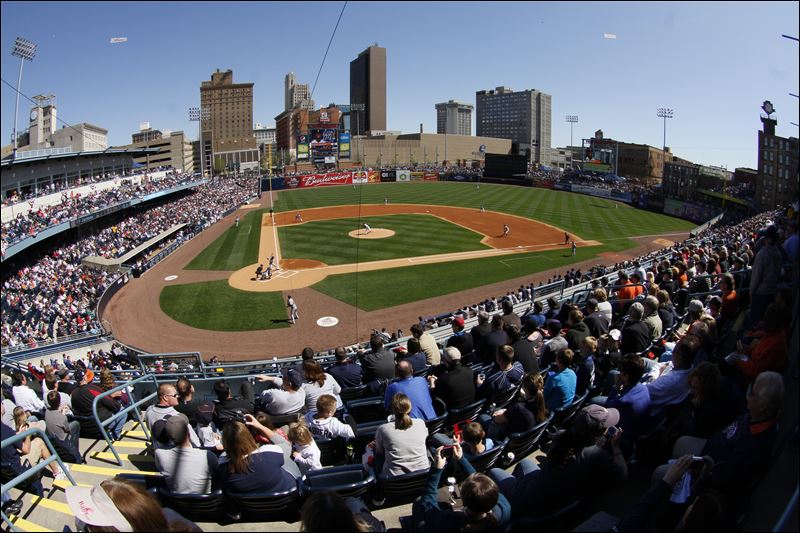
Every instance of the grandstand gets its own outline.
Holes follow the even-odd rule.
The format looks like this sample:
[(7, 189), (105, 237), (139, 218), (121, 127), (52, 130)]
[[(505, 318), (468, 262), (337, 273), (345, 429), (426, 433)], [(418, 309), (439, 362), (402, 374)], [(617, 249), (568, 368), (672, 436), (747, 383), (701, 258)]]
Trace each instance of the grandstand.
[[(98, 380), (101, 368), (109, 368), (117, 383), (94, 395), (89, 415), (72, 417), (80, 422), (79, 460), (67, 463), (51, 432), (32, 427), (2, 441), (4, 452), (28, 435), (40, 437), (53, 451), (53, 459), (16, 472), (3, 465), (3, 492), (21, 500), (23, 509), (1, 515), (8, 527), (31, 531), (73, 528), (76, 511), (67, 503), (66, 490), (73, 485), (93, 486), (112, 477), (132, 481), (204, 530), (297, 530), (301, 506), (320, 487), (364, 499), (373, 514), (389, 528), (417, 529), (410, 519), (413, 499), (423, 491), (428, 471), (397, 480), (360, 468), (362, 454), (388, 415), (380, 390), (367, 383), (340, 391), (343, 407), (334, 415), (353, 429), (350, 452), (343, 441), (319, 442), (324, 469), (297, 477), (297, 490), (247, 496), (222, 486), (204, 495), (174, 494), (156, 462), (153, 449), (162, 447), (145, 421), (147, 408), (165, 401), (158, 387), (187, 377), (194, 387), (193, 402), (215, 406), (217, 380), (224, 378), (234, 394), (262, 398), (266, 385), (258, 376), (283, 376), (284, 382), (308, 355), (240, 361), (209, 359), (199, 352), (145, 353), (133, 344), (114, 343), (114, 332), (102, 321), (104, 308), (130, 277), (141, 274), (220, 221), (229, 225), (238, 207), (256, 196), (258, 176), (198, 183), (186, 175), (164, 176), (147, 184), (114, 185), (83, 200), (68, 199), (52, 208), (27, 211), (3, 226), (4, 251), (24, 243), (36, 233), (67, 224), (57, 233), (76, 237), (52, 245), (48, 235), (2, 259), (18, 274), (4, 275), (3, 314), (3, 393), (7, 410), (20, 402), (11, 386), (12, 374), (27, 376), (27, 387), (41, 398), (48, 358), (55, 371), (65, 366), (94, 368)], [(630, 309), (659, 288), (667, 291), (676, 318), (671, 326), (650, 337), (635, 353), (647, 371), (641, 385), (659, 380), (658, 373), (673, 367), (663, 355), (682, 332), (719, 296), (724, 306), (716, 317), (709, 315), (715, 335), (703, 337), (703, 356), (734, 384), (734, 394), (743, 401), (750, 378), (724, 357), (741, 349), (736, 343), (777, 328), (785, 341), (788, 358), (757, 369), (782, 371), (786, 390), (775, 437), (761, 461), (765, 469), (727, 488), (753, 496), (745, 502), (726, 500), (731, 527), (741, 530), (789, 530), (796, 524), (798, 321), (797, 273), (797, 204), (740, 221), (720, 218), (679, 242), (607, 262), (595, 257), (524, 280), (513, 279), (470, 290), (470, 299), (439, 305), (439, 311), (413, 313), (440, 351), (450, 344), (456, 322), (467, 333), (479, 328), (484, 316), (515, 316), (524, 327), (537, 320), (536, 303), (541, 303), (543, 319), (559, 319), (567, 336), (575, 324), (569, 311), (583, 308), (603, 290), (610, 296), (612, 317), (605, 330), (622, 330), (623, 343), (633, 321)], [(685, 394), (665, 413), (652, 415), (651, 426), (623, 446), (627, 475), (616, 485), (595, 479), (591, 490), (576, 492), (546, 508), (522, 512), (512, 497), (510, 530), (572, 529), (586, 522), (584, 531), (602, 531), (631, 514), (637, 501), (649, 488), (651, 474), (672, 455), (684, 413), (692, 408), (691, 394)], [(595, 354), (596, 382), (584, 395), (575, 394), (565, 408), (555, 409), (544, 422), (498, 439), (494, 453), (473, 460), (476, 471), (487, 472), (494, 466), (510, 473), (524, 459), (554, 458), (561, 430), (574, 431), (580, 410), (607, 393), (599, 369), (609, 376), (625, 354), (608, 344)], [(442, 401), (426, 423), (431, 447), (431, 435), (453, 436), (456, 424), (486, 416), (516, 397), (516, 387), (507, 398), (489, 397), (459, 409)], [(384, 324), (369, 324), (391, 357), (403, 355), (409, 336), (378, 331)], [(461, 368), (489, 376), (498, 369), (480, 355), (483, 345), (475, 342), (475, 353), (464, 352)], [(367, 369), (369, 354), (381, 352), (355, 335), (346, 344), (346, 357)], [(122, 277), (105, 270), (89, 270), (80, 263), (90, 254), (121, 261)], [(326, 372), (337, 365), (336, 342), (311, 356)], [(129, 400), (114, 413), (102, 418), (98, 406), (123, 392)], [(783, 323), (760, 325), (758, 318), (779, 316), (766, 310), (777, 298)], [(763, 256), (779, 257), (765, 289)], [(414, 374), (440, 377), (450, 369), (430, 366)], [(559, 373), (540, 360), (545, 384)], [(67, 473), (60, 480), (50, 477), (52, 460)], [(525, 332), (533, 340), (547, 334), (540, 324)], [(127, 419), (120, 438), (115, 440), (110, 428)], [(733, 295), (723, 284), (726, 272), (736, 281)], [(43, 473), (40, 495), (29, 483)], [(288, 423), (303, 412), (272, 420)], [(176, 238), (164, 234), (180, 223)], [(39, 293), (31, 284), (32, 277), (39, 280)], [(758, 290), (749, 294), (755, 277)], [(442, 497), (448, 492), (442, 476)], [(639, 283), (625, 281), (636, 274)]]

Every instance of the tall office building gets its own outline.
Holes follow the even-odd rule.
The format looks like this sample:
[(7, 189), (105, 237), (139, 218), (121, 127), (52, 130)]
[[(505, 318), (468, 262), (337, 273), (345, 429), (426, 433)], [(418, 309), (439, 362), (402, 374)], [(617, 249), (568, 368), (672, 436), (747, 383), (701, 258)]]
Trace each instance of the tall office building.
[(437, 112), (437, 134), (467, 135), (471, 136), (471, 123), (473, 107), (472, 105), (452, 100), (434, 105)]
[(310, 99), (310, 90), (308, 84), (300, 84), (296, 83), (295, 73), (291, 72), (285, 76), (285, 111), (299, 107), (303, 109), (314, 110), (314, 101)]
[(756, 179), (756, 204), (762, 209), (774, 209), (798, 197), (798, 188), (800, 180), (800, 171), (798, 165), (798, 137), (783, 137), (776, 135), (775, 130), (777, 123), (777, 119), (767, 116), (761, 116), (763, 129), (758, 132), (758, 171)]
[(255, 138), (253, 134), (253, 83), (234, 84), (232, 70), (222, 72), (218, 69), (211, 76), (211, 80), (202, 82), (200, 88), (201, 107), (210, 109), (210, 119), (201, 121), (203, 155), (205, 159), (203, 168), (214, 168), (214, 163), (219, 162), (227, 169), (241, 169), (258, 168), (258, 152)]
[(480, 136), (510, 139), (516, 144), (518, 154), (530, 154), (529, 161), (549, 165), (551, 142), (551, 95), (535, 90), (529, 90), (517, 92), (505, 87), (498, 87), (494, 90), (484, 90), (476, 92), (476, 135)]
[(386, 116), (386, 49), (376, 45), (368, 48), (359, 54), (357, 58), (350, 63), (350, 105), (357, 104), (365, 106), (363, 111), (355, 111), (351, 109), (351, 123), (353, 135), (362, 135), (368, 131), (382, 131), (387, 129)]

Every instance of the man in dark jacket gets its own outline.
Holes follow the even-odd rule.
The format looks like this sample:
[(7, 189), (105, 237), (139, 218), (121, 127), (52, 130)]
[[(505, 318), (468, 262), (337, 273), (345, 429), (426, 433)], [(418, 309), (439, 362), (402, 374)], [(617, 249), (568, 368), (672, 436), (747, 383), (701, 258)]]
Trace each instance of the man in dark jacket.
[(590, 335), (589, 329), (583, 321), (584, 315), (579, 309), (574, 309), (569, 312), (568, 319), (568, 323), (569, 329), (565, 336), (569, 348), (575, 352), (580, 350), (584, 339)]
[[(104, 392), (98, 385), (92, 383), (95, 373), (91, 370), (83, 370), (79, 368), (74, 371), (75, 380), (78, 384), (71, 394), (71, 401), (73, 413), (78, 416), (93, 416), (92, 407), (95, 398)], [(101, 422), (106, 420), (115, 414), (121, 408), (121, 404), (116, 400), (110, 396), (105, 396), (98, 402), (97, 411)], [(121, 437), (121, 432), (126, 421), (125, 417), (121, 416), (115, 423), (106, 427), (112, 438), (118, 441)]]
[(521, 329), (521, 322), (520, 318), (513, 310), (513, 304), (509, 299), (504, 299), (501, 304), (503, 312), (502, 319), (505, 326), (511, 325), (515, 325)]
[(620, 352), (624, 355), (631, 353), (639, 353), (646, 349), (651, 343), (649, 327), (645, 323), (641, 321), (644, 309), (642, 303), (636, 302), (630, 306), (629, 317), (622, 329), (621, 334)]
[(371, 352), (360, 356), (360, 360), (364, 373), (363, 379), (364, 383), (369, 385), (377, 380), (392, 380), (394, 377), (395, 359), (393, 353), (383, 349), (384, 344), (383, 340), (379, 335), (373, 334), (370, 339)]
[(503, 329), (504, 325), (503, 318), (499, 315), (493, 315), (491, 322), (491, 330), (488, 335), (482, 337), (476, 349), (477, 355), (481, 363), (486, 364), (490, 364), (494, 362), (498, 347), (508, 343), (508, 339), (507, 335)]
[[(505, 330), (512, 348), (514, 356), (514, 360), (520, 363), (526, 373), (539, 371), (538, 359), (534, 354), (532, 342), (528, 340), (526, 333), (525, 335), (515, 326), (507, 326)], [(535, 328), (535, 323), (531, 322), (531, 327)]]
[(602, 313), (598, 311), (598, 301), (592, 298), (587, 301), (586, 308), (586, 314), (584, 318), (584, 322), (588, 328), (591, 335), (592, 336), (599, 339), (603, 335), (609, 333), (609, 323), (607, 317)]
[(344, 347), (340, 346), (335, 349), (336, 363), (325, 371), (330, 374), (342, 388), (350, 388), (360, 386), (362, 382), (363, 369), (360, 365), (353, 362), (348, 355)]
[(249, 381), (245, 380), (242, 384), (240, 391), (243, 397), (237, 398), (233, 398), (230, 388), (225, 379), (220, 379), (214, 385), (213, 389), (217, 396), (217, 400), (214, 402), (213, 421), (216, 426), (221, 430), (227, 422), (235, 419), (241, 414), (253, 414), (254, 410), (253, 390)]
[(489, 314), (485, 311), (480, 311), (478, 314), (478, 324), (471, 329), (470, 333), (473, 343), (473, 347), (476, 348), (480, 345), (481, 338), (486, 335), (488, 335), (491, 330)]
[(440, 398), (450, 410), (463, 407), (475, 401), (476, 393), (472, 369), (461, 365), (461, 355), (457, 348), (451, 347), (446, 347), (442, 359), (445, 372), (438, 376), (434, 375), (427, 376), (432, 395)]

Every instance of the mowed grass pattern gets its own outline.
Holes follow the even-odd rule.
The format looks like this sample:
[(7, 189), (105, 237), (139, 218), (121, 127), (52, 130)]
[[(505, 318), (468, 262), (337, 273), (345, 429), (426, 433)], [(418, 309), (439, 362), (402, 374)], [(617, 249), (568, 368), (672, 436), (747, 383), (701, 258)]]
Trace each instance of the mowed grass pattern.
[(611, 239), (635, 236), (687, 231), (695, 227), (693, 223), (673, 217), (632, 208), (623, 203), (579, 194), (527, 187), (487, 184), (448, 182), (413, 182), (409, 183), (392, 183), (329, 187), (283, 191), (279, 193), (275, 209), (281, 211), (299, 210), (330, 205), (381, 204), (386, 197), (392, 203), (447, 205), (477, 209), (481, 204), (487, 209), (516, 215), (544, 222), (576, 234), (583, 238), (604, 241)]
[[(255, 210), (240, 218), (240, 223), (238, 228), (233, 225), (195, 257), (184, 269), (190, 270), (211, 270), (234, 271), (257, 262), (260, 240), (261, 223), (264, 210)], [(202, 233), (197, 239), (203, 239)]]
[[(426, 215), (393, 215), (389, 216), (354, 218), (309, 222), (302, 224), (279, 227), (278, 232), (283, 257), (314, 259), (330, 265), (355, 263), (485, 249), (490, 248), (480, 242), (482, 235), (434, 216)], [(364, 222), (374, 229), (381, 228), (396, 231), (394, 236), (382, 239), (356, 239), (348, 235), (350, 231), (363, 229)]]
[[(567, 246), (559, 250), (422, 265), (330, 276), (313, 286), (314, 289), (366, 311), (370, 311), (417, 301), (519, 277), (593, 258), (602, 252), (616, 252), (631, 247), (633, 243), (627, 239), (618, 239), (602, 246), (579, 247), (575, 257), (571, 257), (571, 249)], [(475, 302), (463, 302), (470, 305)]]
[(172, 285), (164, 287), (160, 295), (160, 306), (165, 313), (176, 321), (201, 329), (220, 331), (250, 331), (288, 327), (288, 316), (281, 292), (254, 292), (238, 290), (230, 286), (226, 280), (179, 285)]

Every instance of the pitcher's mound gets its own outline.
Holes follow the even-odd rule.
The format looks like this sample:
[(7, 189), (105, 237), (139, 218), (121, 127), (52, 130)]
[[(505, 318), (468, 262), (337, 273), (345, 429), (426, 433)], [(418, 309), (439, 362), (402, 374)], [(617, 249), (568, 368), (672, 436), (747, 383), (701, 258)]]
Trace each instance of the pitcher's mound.
[(366, 230), (362, 228), (357, 230), (350, 231), (348, 235), (353, 238), (366, 239), (376, 239), (387, 238), (395, 235), (395, 231), (387, 229), (377, 228), (372, 228), (370, 232), (366, 234)]

